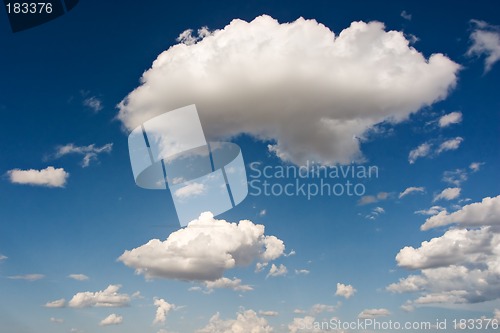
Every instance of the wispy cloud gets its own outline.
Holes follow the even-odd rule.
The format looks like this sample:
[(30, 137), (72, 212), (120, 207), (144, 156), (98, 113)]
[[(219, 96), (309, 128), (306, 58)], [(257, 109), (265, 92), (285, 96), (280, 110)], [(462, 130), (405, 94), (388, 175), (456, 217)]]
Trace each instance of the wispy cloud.
[(485, 73), (491, 70), (492, 66), (498, 61), (500, 60), (500, 30), (498, 26), (491, 25), (484, 21), (476, 20), (470, 20), (474, 27), (474, 28), (470, 36), (471, 46), (467, 51), (466, 55), (471, 56), (485, 56), (484, 67)]
[(44, 278), (46, 276), (42, 274), (27, 274), (25, 275), (19, 275), (11, 276), (7, 277), (10, 279), (17, 280), (22, 280), (31, 281), (29, 282), (40, 280)]
[(409, 187), (407, 188), (398, 195), (399, 199), (400, 199), (412, 193), (416, 193), (420, 192), (421, 193), (425, 192), (425, 188), (423, 187)]
[(67, 155), (72, 154), (82, 155), (83, 157), (81, 164), (84, 168), (89, 166), (91, 161), (98, 161), (98, 155), (104, 153), (110, 153), (113, 147), (113, 143), (109, 143), (99, 147), (94, 144), (91, 144), (87, 146), (77, 146), (72, 143), (70, 143), (63, 146), (58, 147), (54, 156), (57, 159)]

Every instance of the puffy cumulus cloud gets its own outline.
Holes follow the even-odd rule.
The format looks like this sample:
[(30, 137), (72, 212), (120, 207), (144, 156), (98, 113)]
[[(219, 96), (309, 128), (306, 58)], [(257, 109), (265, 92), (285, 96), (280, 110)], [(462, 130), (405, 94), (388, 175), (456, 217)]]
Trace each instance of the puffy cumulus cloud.
[(444, 225), (457, 224), (458, 226), (467, 227), (483, 226), (487, 225), (492, 226), (500, 224), (500, 195), (492, 198), (488, 197), (483, 198), (481, 202), (472, 203), (464, 206), (459, 210), (449, 214), (445, 209), (436, 215), (429, 217), (421, 227), (421, 230), (426, 230)]
[(58, 147), (55, 154), (55, 158), (60, 158), (66, 155), (70, 154), (83, 155), (83, 158), (81, 164), (84, 168), (89, 166), (91, 161), (98, 161), (98, 155), (104, 153), (109, 153), (112, 151), (113, 143), (109, 143), (99, 147), (93, 144), (86, 146), (76, 146), (71, 143), (63, 146)]
[(398, 195), (400, 196), (398, 196), (400, 199), (412, 193), (416, 193), (420, 192), (421, 193), (425, 192), (425, 188), (423, 187), (409, 187), (407, 188)]
[(72, 274), (68, 275), (68, 278), (70, 278), (74, 280), (81, 281), (85, 281), (89, 279), (89, 277), (83, 274)]
[(335, 294), (336, 296), (340, 296), (345, 298), (348, 299), (352, 296), (353, 296), (356, 291), (357, 291), (352, 285), (348, 285), (341, 283), (337, 283), (337, 288)]
[(99, 324), (101, 326), (118, 325), (123, 323), (123, 316), (122, 316), (115, 314), (111, 314), (102, 320)]
[(168, 313), (176, 308), (177, 307), (173, 304), (168, 303), (168, 302), (163, 299), (155, 299), (153, 304), (157, 307), (156, 312), (155, 318), (152, 324), (156, 324), (165, 323)]
[(266, 262), (273, 260), (283, 255), (285, 249), (284, 242), (274, 236), (264, 236), (264, 225), (255, 224), (248, 220), (242, 220), (237, 223), (214, 219), (213, 214), (207, 212), (201, 214), (199, 218), (190, 222), (186, 228), (171, 233), (165, 241), (154, 239), (139, 247), (123, 253), (118, 259), (126, 265), (136, 269), (137, 274), (144, 274), (146, 279), (161, 278), (168, 278), (185, 280), (214, 281), (221, 278), (225, 271), (237, 266), (246, 266), (255, 261)]
[(59, 299), (54, 301), (48, 302), (44, 305), (44, 306), (48, 308), (61, 308), (65, 307), (66, 303), (66, 300), (64, 299)]
[(406, 304), (408, 308), (418, 306), (457, 303), (476, 303), (500, 299), (500, 230), (498, 226), (500, 217), (498, 206), (498, 197), (494, 198), (484, 198), (482, 202), (470, 204), (451, 214), (443, 211), (427, 220), (422, 229), (426, 230), (435, 227), (453, 223), (457, 225), (446, 231), (443, 235), (421, 243), (420, 247), (416, 248), (409, 246), (402, 248), (396, 256), (398, 266), (413, 270), (420, 270), (420, 274), (412, 274), (388, 286), (387, 290), (398, 293), (408, 292), (418, 293), (416, 299)]
[(287, 274), (288, 272), (288, 270), (285, 265), (281, 264), (278, 266), (277, 266), (274, 264), (273, 263), (269, 271), (269, 272), (266, 277), (274, 277), (283, 276)]
[(51, 166), (41, 170), (30, 169), (28, 170), (15, 169), (8, 171), (7, 174), (11, 183), (18, 184), (37, 186), (54, 187), (64, 187), (69, 176), (69, 173), (62, 168), (55, 168)]
[(205, 281), (204, 284), (206, 288), (206, 293), (210, 293), (215, 289), (230, 289), (236, 291), (244, 291), (242, 292), (254, 290), (253, 289), (253, 287), (249, 285), (242, 284), (242, 280), (240, 279), (235, 278), (231, 279), (224, 277), (213, 281)]
[(445, 189), (434, 197), (433, 202), (440, 200), (451, 200), (455, 199), (459, 197), (461, 192), (461, 188), (457, 187), (453, 187), (455, 188), (447, 188)]
[(268, 323), (266, 319), (258, 316), (256, 312), (252, 310), (246, 310), (237, 314), (236, 319), (232, 319), (224, 320), (220, 318), (220, 314), (218, 313), (211, 317), (208, 324), (203, 328), (196, 331), (198, 333), (237, 333), (241, 332), (264, 333), (268, 333), (273, 332), (273, 328)]
[(471, 22), (474, 26), (474, 28), (470, 35), (470, 39), (472, 43), (466, 54), (470, 56), (485, 56), (485, 72), (488, 72), (497, 61), (500, 60), (500, 31), (499, 27), (491, 25), (484, 21), (476, 20), (471, 20)]
[(130, 301), (130, 296), (126, 294), (122, 294), (118, 293), (118, 292), (121, 287), (120, 285), (109, 285), (107, 288), (101, 291), (93, 292), (80, 292), (74, 295), (72, 299), (67, 303), (71, 307), (77, 308), (92, 307), (124, 307), (129, 305)]
[(381, 309), (366, 309), (359, 313), (358, 318), (361, 319), (372, 319), (380, 317), (385, 317), (390, 315), (391, 313), (390, 311), (384, 308), (379, 308)]
[(311, 160), (324, 164), (345, 163), (362, 159), (359, 140), (354, 139), (382, 121), (398, 122), (408, 118), (411, 113), (446, 97), (450, 89), (455, 86), (460, 66), (441, 54), (433, 54), (427, 59), (411, 45), (402, 32), (386, 31), (382, 22), (354, 22), (337, 35), (325, 26), (314, 20), (299, 19), (293, 22), (281, 24), (271, 17), (263, 14), (250, 22), (236, 19), (222, 29), (203, 33), (194, 38), (189, 32), (180, 37), (180, 43), (161, 53), (141, 78), (141, 84), (120, 103), (118, 117), (129, 131), (155, 115), (193, 103), (197, 105), (207, 138), (212, 139), (247, 133), (259, 139), (273, 141), (269, 149), (282, 159), (302, 165)]
[(438, 123), (441, 128), (447, 127), (451, 125), (460, 123), (462, 120), (462, 113), (458, 111), (455, 111), (440, 117)]
[(422, 242), (420, 247), (416, 249), (410, 246), (405, 247), (396, 255), (396, 259), (398, 266), (410, 269), (419, 269), (432, 268), (477, 261), (478, 262), (482, 260), (490, 254), (493, 246), (492, 242), (495, 238), (493, 233), (488, 233), (488, 228), (476, 229), (478, 230), (458, 229), (447, 230), (444, 235)]

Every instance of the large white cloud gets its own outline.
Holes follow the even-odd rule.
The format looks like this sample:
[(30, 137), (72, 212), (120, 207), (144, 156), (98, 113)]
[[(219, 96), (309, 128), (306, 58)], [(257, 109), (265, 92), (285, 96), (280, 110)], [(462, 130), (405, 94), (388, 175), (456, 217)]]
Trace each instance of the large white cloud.
[(281, 24), (266, 14), (248, 22), (236, 19), (222, 29), (210, 32), (203, 28), (197, 37), (185, 31), (180, 39), (181, 43), (173, 46), (159, 55), (150, 69), (143, 74), (140, 86), (130, 93), (120, 104), (118, 117), (129, 130), (158, 114), (190, 104), (197, 105), (207, 138), (229, 137), (242, 133), (248, 133), (260, 139), (276, 141), (269, 148), (283, 159), (302, 164), (308, 159), (326, 164), (350, 162), (361, 157), (358, 137), (375, 124), (385, 120), (397, 122), (407, 118), (411, 113), (446, 97), (450, 89), (454, 87), (460, 66), (441, 54), (434, 54), (427, 59), (410, 45), (402, 32), (386, 31), (382, 22), (354, 22), (337, 35), (325, 26), (313, 20), (299, 19), (293, 22)]
[(252, 310), (246, 310), (238, 313), (236, 319), (232, 319), (224, 320), (220, 318), (220, 314), (218, 313), (213, 316), (205, 327), (197, 331), (197, 333), (241, 333), (245, 332), (258, 333), (268, 333), (273, 332), (273, 328), (268, 323), (266, 319), (258, 316), (256, 312)]
[(412, 274), (388, 286), (386, 290), (399, 293), (405, 292), (418, 293), (418, 297), (414, 300), (407, 303), (405, 307), (409, 307), (447, 303), (474, 303), (500, 299), (500, 230), (498, 226), (500, 218), (500, 212), (497, 208), (499, 199), (495, 198), (484, 198), (482, 202), (470, 204), (449, 215), (445, 210), (428, 219), (422, 227), (424, 230), (435, 227), (455, 223), (459, 227), (452, 227), (442, 235), (421, 243), (420, 247), (416, 248), (408, 246), (400, 250), (396, 257), (398, 266), (413, 270), (420, 270), (420, 274)]
[(64, 187), (69, 176), (69, 173), (62, 168), (55, 168), (51, 166), (41, 170), (31, 169), (28, 170), (14, 169), (7, 172), (11, 183), (37, 186), (54, 187)]
[(68, 306), (77, 308), (90, 307), (121, 307), (128, 306), (130, 302), (130, 296), (126, 294), (119, 294), (120, 285), (109, 285), (105, 290), (94, 292), (80, 292), (74, 295), (72, 299), (68, 302)]
[(169, 235), (165, 241), (154, 239), (139, 247), (123, 253), (118, 260), (135, 269), (138, 274), (144, 274), (147, 279), (158, 278), (169, 278), (185, 280), (208, 280), (213, 281), (221, 278), (226, 270), (238, 266), (246, 266), (255, 261), (269, 262), (283, 255), (285, 247), (282, 241), (274, 236), (264, 236), (264, 226), (245, 220), (235, 223), (214, 219), (213, 214), (207, 212), (201, 214), (199, 218), (190, 222), (188, 226)]
[(448, 266), (448, 265), (479, 261), (491, 254), (492, 242), (495, 238), (493, 233), (487, 228), (477, 229), (479, 230), (454, 229), (447, 231), (444, 235), (434, 238), (429, 241), (424, 241), (419, 248), (403, 247), (396, 256), (396, 260), (399, 266), (411, 269), (421, 269)]
[(450, 213), (446, 211), (442, 211), (436, 215), (429, 217), (421, 227), (422, 230), (426, 230), (437, 227), (452, 224), (456, 224), (460, 226), (468, 227), (486, 225), (500, 225), (500, 195), (492, 198), (490, 197), (483, 198), (483, 201), (466, 205), (456, 212)]

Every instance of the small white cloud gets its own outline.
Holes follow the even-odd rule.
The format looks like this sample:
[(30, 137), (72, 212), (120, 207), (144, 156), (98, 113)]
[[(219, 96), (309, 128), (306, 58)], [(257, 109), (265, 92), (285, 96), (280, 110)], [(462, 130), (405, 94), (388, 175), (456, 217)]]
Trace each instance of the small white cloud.
[(413, 16), (405, 11), (407, 10), (403, 10), (400, 15), (402, 15), (400, 16), (406, 20), (411, 21), (412, 17)]
[(359, 205), (364, 205), (374, 203), (388, 199), (390, 195), (388, 192), (380, 192), (375, 195), (370, 195), (362, 196), (358, 202)]
[(326, 312), (333, 312), (339, 307), (341, 303), (339, 302), (336, 306), (324, 304), (316, 304), (311, 307), (311, 311), (310, 312), (315, 315)]
[(224, 277), (221, 278), (214, 281), (205, 281), (204, 284), (206, 288), (208, 293), (212, 292), (215, 289), (231, 289), (235, 291), (250, 291), (254, 288), (249, 285), (245, 285), (241, 283), (241, 279), (239, 279), (235, 278), (231, 279)]
[(274, 264), (273, 263), (269, 271), (269, 272), (266, 277), (275, 277), (287, 275), (288, 271), (285, 265), (281, 264), (278, 266), (277, 266)]
[(50, 318), (50, 322), (57, 324), (59, 324), (64, 323), (64, 319), (52, 317)]
[(120, 285), (109, 285), (106, 289), (102, 291), (92, 292), (80, 292), (74, 295), (72, 299), (67, 303), (71, 307), (77, 308), (92, 307), (123, 307), (128, 306), (131, 298), (127, 294), (123, 294), (117, 293), (121, 287)]
[(428, 156), (431, 152), (431, 145), (428, 143), (424, 143), (419, 146), (411, 151), (410, 151), (409, 155), (408, 160), (410, 164), (414, 164), (417, 159), (420, 158)]
[(8, 257), (4, 255), (0, 254), (0, 262), (5, 261), (7, 258), (8, 260)]
[(51, 166), (41, 170), (30, 169), (28, 170), (14, 169), (7, 172), (11, 183), (18, 184), (30, 185), (34, 186), (57, 187), (64, 187), (69, 176), (69, 174), (62, 168), (55, 168)]
[(72, 274), (68, 275), (68, 278), (70, 278), (74, 280), (81, 281), (85, 281), (89, 279), (89, 277), (83, 274)]
[(372, 319), (380, 317), (385, 317), (390, 315), (391, 313), (389, 310), (382, 308), (378, 309), (366, 309), (361, 312), (358, 316), (359, 319)]
[(484, 162), (474, 162), (470, 164), (469, 168), (470, 168), (472, 172), (476, 172), (480, 170), (481, 166), (485, 164)]
[(443, 181), (456, 186), (459, 186), (468, 179), (468, 175), (466, 170), (464, 169), (455, 169), (457, 170), (446, 171), (444, 172), (443, 177)]
[(414, 212), (415, 214), (426, 215), (435, 215), (441, 212), (447, 210), (443, 207), (439, 206), (432, 206), (432, 207), (426, 210), (419, 210)]
[(276, 311), (259, 311), (258, 314), (262, 316), (275, 317), (279, 315), (280, 314)]
[(423, 187), (409, 187), (407, 188), (399, 194), (399, 199), (400, 199), (412, 193), (421, 192), (422, 194), (425, 190), (425, 188)]
[(178, 198), (183, 199), (203, 194), (206, 190), (206, 186), (205, 185), (201, 183), (193, 182), (194, 183), (189, 183), (189, 184), (176, 190), (173, 194)]
[(170, 311), (175, 309), (175, 305), (169, 303), (163, 299), (155, 299), (153, 304), (157, 307), (156, 312), (155, 318), (153, 322), (153, 324), (157, 324), (164, 323), (166, 322), (166, 318), (168, 314)]
[(447, 188), (445, 189), (434, 197), (433, 202), (440, 200), (451, 200), (455, 199), (459, 197), (461, 192), (461, 188), (457, 187), (453, 188)]
[(65, 307), (66, 303), (65, 299), (58, 299), (60, 300), (50, 301), (52, 302), (47, 302), (44, 306), (48, 308), (61, 308)]
[(352, 285), (348, 285), (340, 283), (337, 283), (337, 287), (335, 295), (338, 296), (344, 297), (344, 298), (348, 299), (353, 296), (356, 291), (357, 291)]
[(98, 155), (104, 153), (110, 153), (113, 147), (113, 143), (109, 143), (99, 147), (94, 144), (91, 144), (87, 146), (76, 146), (71, 143), (63, 146), (58, 147), (54, 157), (57, 159), (69, 154), (74, 154), (83, 155), (83, 158), (81, 164), (84, 168), (89, 166), (91, 161), (98, 161)]
[(10, 279), (17, 280), (23, 280), (30, 281), (30, 282), (39, 280), (44, 278), (45, 276), (42, 274), (27, 274), (25, 275), (19, 275), (11, 276), (7, 277)]
[(102, 101), (98, 98), (95, 96), (91, 96), (86, 98), (83, 100), (83, 105), (89, 108), (96, 113), (97, 113), (103, 109)]
[(298, 270), (296, 268), (295, 273), (295, 274), (300, 275), (307, 275), (311, 272), (310, 271), (306, 269), (302, 269)]
[(135, 292), (131, 295), (132, 300), (133, 299), (142, 299), (145, 297), (143, 296), (142, 296), (140, 291), (137, 291)]
[(483, 21), (475, 20), (471, 20), (471, 22), (475, 27), (470, 36), (470, 39), (472, 43), (466, 54), (469, 56), (485, 56), (485, 73), (489, 71), (492, 67), (500, 58), (500, 31), (498, 27), (489, 24)]
[(444, 115), (440, 118), (438, 123), (441, 128), (447, 127), (453, 124), (457, 124), (461, 122), (462, 120), (462, 113), (457, 111)]
[(101, 326), (118, 325), (123, 323), (123, 316), (122, 316), (115, 314), (111, 314), (102, 320), (99, 324)]
[(259, 212), (259, 216), (261, 216), (261, 217), (266, 215), (267, 213), (266, 209), (264, 209)]
[(266, 267), (268, 266), (268, 262), (261, 263), (259, 262), (257, 263), (256, 264), (255, 273), (262, 272), (265, 268)]
[(454, 150), (458, 149), (460, 145), (463, 141), (463, 138), (459, 137), (455, 137), (457, 138), (447, 140), (441, 143), (437, 150), (436, 151), (437, 154), (439, 154), (445, 151)]

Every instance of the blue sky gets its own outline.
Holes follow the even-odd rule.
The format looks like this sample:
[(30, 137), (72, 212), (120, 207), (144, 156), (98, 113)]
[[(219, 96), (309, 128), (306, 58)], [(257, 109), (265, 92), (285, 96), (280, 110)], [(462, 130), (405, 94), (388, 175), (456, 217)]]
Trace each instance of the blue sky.
[[(396, 322), (435, 322), (447, 319), (447, 331), (453, 331), (453, 319), (500, 320), (499, 232), (500, 208), (498, 180), (500, 30), (496, 3), (481, 1), (459, 6), (452, 2), (368, 2), (348, 3), (335, 1), (168, 4), (158, 1), (124, 2), (119, 6), (89, 0), (80, 2), (72, 11), (53, 21), (25, 31), (12, 34), (5, 15), (0, 24), (1, 55), (0, 110), (2, 117), (0, 175), (0, 326), (4, 332), (264, 332), (323, 332), (309, 326), (333, 318), (348, 322), (366, 318)], [(160, 113), (195, 103), (207, 138), (234, 142), (240, 146), (249, 180), (268, 181), (277, 188), (298, 182), (308, 185), (356, 183), (364, 188), (362, 195), (255, 195), (251, 192), (240, 205), (218, 216), (203, 215), (196, 223), (205, 227), (180, 228), (170, 192), (141, 189), (134, 183), (126, 138), (132, 129)], [(302, 165), (309, 161), (333, 167), (377, 167), (377, 178), (259, 178), (250, 163), (273, 170)], [(371, 331), (352, 329), (345, 332)]]

